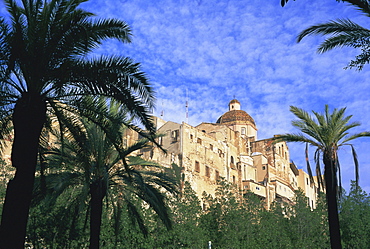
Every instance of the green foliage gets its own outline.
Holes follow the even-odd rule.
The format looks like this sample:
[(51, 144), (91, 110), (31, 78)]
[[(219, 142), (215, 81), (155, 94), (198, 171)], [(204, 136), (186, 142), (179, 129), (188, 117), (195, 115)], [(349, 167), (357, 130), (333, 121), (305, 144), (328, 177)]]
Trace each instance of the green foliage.
[[(300, 42), (305, 37), (311, 35), (316, 35), (329, 36), (320, 45), (317, 50), (320, 54), (326, 52), (335, 48), (350, 47), (361, 50), (361, 53), (355, 57), (355, 59), (350, 61), (348, 68), (355, 68), (358, 70), (362, 70), (364, 65), (370, 63), (370, 42), (369, 38), (370, 34), (370, 30), (355, 23), (348, 19), (340, 19), (319, 24), (312, 26), (302, 31), (298, 36), (297, 41)], [(346, 2), (354, 6), (358, 10), (368, 17), (370, 16), (370, 2), (367, 0), (341, 0), (342, 2)], [(283, 6), (288, 0), (281, 0)]]
[(352, 183), (349, 195), (344, 197), (341, 201), (340, 214), (340, 218), (342, 233), (342, 240), (345, 248), (358, 249), (363, 248), (367, 248), (370, 244), (370, 196), (359, 187), (353, 182)]
[[(299, 248), (330, 248), (327, 214), (325, 196), (321, 194), (316, 204), (316, 209), (312, 210), (309, 206), (306, 198), (301, 190), (297, 191), (294, 203), (273, 203), (269, 211), (264, 208), (264, 202), (257, 196), (250, 192), (243, 195), (238, 193), (230, 183), (221, 181), (214, 197), (204, 193), (202, 201), (206, 209), (202, 209), (201, 202), (192, 189), (189, 183), (185, 182), (182, 194), (173, 199), (170, 204), (172, 211), (173, 229), (168, 231), (153, 210), (144, 205), (139, 198), (132, 200), (148, 228), (148, 237), (141, 233), (139, 225), (131, 216), (127, 206), (117, 203), (119, 197), (112, 198), (111, 202), (105, 202), (103, 211), (100, 243), (102, 248), (120, 248), (124, 249), (139, 248), (143, 249), (160, 248), (164, 249), (187, 248), (207, 248), (208, 241), (212, 241), (212, 248), (280, 249)], [(73, 219), (73, 215), (64, 209), (73, 194), (72, 190), (61, 195), (55, 206), (49, 207), (41, 203), (31, 209), (28, 240), (35, 248), (84, 248), (88, 246), (88, 217), (80, 212), (81, 219)], [(370, 235), (370, 197), (363, 191), (353, 185), (349, 194), (344, 196), (340, 204), (340, 214), (343, 244), (347, 248), (368, 248)]]
[(330, 247), (329, 243), (327, 222), (326, 211), (323, 204), (324, 204), (322, 198), (317, 202), (317, 206), (315, 210), (311, 210), (310, 206), (308, 204), (308, 199), (301, 190), (296, 191), (295, 204), (288, 207), (289, 220), (287, 228), (289, 232), (292, 243), (293, 248), (326, 248)]

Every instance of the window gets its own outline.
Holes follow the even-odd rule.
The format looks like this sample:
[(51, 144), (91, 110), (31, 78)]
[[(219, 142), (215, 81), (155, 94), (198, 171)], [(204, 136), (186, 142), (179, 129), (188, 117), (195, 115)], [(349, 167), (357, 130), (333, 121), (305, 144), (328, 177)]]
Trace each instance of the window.
[(223, 154), (222, 150), (218, 149), (219, 158), (220, 157), (224, 156), (223, 155)]
[(190, 134), (190, 140), (193, 140), (193, 134)]
[(163, 145), (163, 137), (159, 137), (158, 140), (159, 145)]
[(215, 173), (215, 179), (217, 182), (220, 178), (219, 173), (220, 172), (216, 170)]
[(210, 147), (209, 147), (212, 152), (213, 150), (213, 146), (214, 145), (210, 144)]
[(262, 166), (262, 170), (266, 170), (266, 166)]
[(234, 169), (235, 167), (234, 161), (234, 157), (232, 156), (231, 155), (230, 162), (230, 167)]
[(309, 185), (309, 181), (307, 177), (306, 180), (307, 185)]
[(197, 161), (195, 161), (195, 171), (199, 173), (200, 171), (200, 163)]
[(202, 142), (201, 138), (197, 138), (197, 142), (198, 144), (202, 144)]
[(233, 184), (236, 184), (236, 179), (234, 175), (232, 178), (233, 180)]
[(247, 128), (243, 127), (241, 129), (241, 135), (245, 135), (246, 133), (246, 129)]
[(178, 140), (179, 130), (176, 130), (172, 131), (171, 135), (173, 143), (174, 142), (176, 142)]
[(260, 188), (256, 186), (256, 190), (260, 190)]
[(206, 177), (210, 177), (210, 168), (207, 166), (205, 166), (205, 173)]

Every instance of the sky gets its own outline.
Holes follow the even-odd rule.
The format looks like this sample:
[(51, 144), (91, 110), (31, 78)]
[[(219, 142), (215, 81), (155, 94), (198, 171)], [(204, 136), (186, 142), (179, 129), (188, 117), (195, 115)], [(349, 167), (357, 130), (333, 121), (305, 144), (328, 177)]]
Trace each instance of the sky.
[[(298, 132), (291, 124), (294, 117), (289, 110), (290, 105), (296, 106), (308, 111), (323, 111), (326, 103), (332, 108), (347, 107), (347, 115), (353, 115), (352, 120), (361, 122), (361, 126), (353, 132), (370, 131), (370, 108), (369, 93), (370, 65), (366, 65), (361, 72), (351, 69), (343, 69), (360, 52), (350, 48), (335, 49), (324, 54), (317, 54), (317, 47), (324, 39), (319, 36), (306, 37), (300, 44), (296, 42), (297, 35), (309, 26), (341, 18), (348, 18), (365, 27), (369, 19), (352, 6), (332, 0), (305, 0), (289, 1), (285, 7), (280, 7), (280, 0), (156, 0), (91, 0), (81, 6), (100, 17), (109, 18), (118, 18), (127, 22), (132, 29), (133, 37), (132, 43), (123, 45), (111, 40), (95, 52), (99, 54), (118, 54), (129, 57), (142, 64), (142, 70), (146, 72), (156, 92), (156, 107), (152, 114), (159, 116), (163, 113), (163, 118), (168, 121), (185, 122), (195, 126), (203, 122), (216, 122), (219, 116), (228, 111), (228, 102), (234, 98), (239, 100), (243, 109), (254, 118), (258, 129), (258, 139), (269, 138), (276, 134)], [(370, 138), (361, 138), (353, 142), (358, 154), (360, 166), (360, 185), (366, 192), (370, 193)], [(347, 146), (340, 150), (343, 186), (349, 191), (350, 181), (354, 179), (354, 165), (351, 153), (351, 147)], [(299, 168), (305, 168), (304, 144), (289, 144), (291, 158)], [(188, 119), (186, 115), (186, 101), (188, 101)], [(315, 164), (311, 156), (310, 164), (313, 168)]]
[[(360, 52), (350, 48), (336, 49), (320, 55), (315, 51), (324, 38), (319, 36), (310, 36), (297, 43), (296, 36), (303, 30), (309, 26), (341, 18), (348, 18), (367, 28), (369, 19), (352, 6), (332, 0), (290, 0), (285, 7), (281, 7), (280, 0), (101, 0), (90, 0), (80, 6), (102, 18), (116, 18), (126, 21), (132, 29), (133, 37), (131, 44), (121, 44), (115, 41), (108, 41), (94, 52), (99, 55), (107, 55), (116, 54), (129, 57), (140, 63), (156, 92), (156, 107), (152, 114), (159, 116), (163, 113), (165, 121), (184, 122), (194, 126), (204, 122), (216, 122), (219, 116), (228, 111), (228, 102), (235, 98), (239, 100), (242, 108), (254, 118), (257, 126), (259, 139), (269, 138), (276, 134), (298, 132), (290, 123), (295, 118), (288, 109), (292, 105), (310, 111), (322, 112), (326, 103), (332, 108), (347, 107), (347, 115), (353, 115), (352, 121), (359, 121), (362, 125), (353, 132), (370, 131), (370, 110), (369, 91), (370, 65), (366, 65), (361, 72), (351, 69), (343, 69)], [(361, 138), (353, 142), (358, 153), (360, 168), (360, 185), (366, 192), (370, 193), (370, 138)], [(350, 147), (344, 147), (340, 152), (343, 185), (348, 191), (350, 182), (354, 178), (354, 167)], [(304, 153), (304, 145), (289, 143), (291, 160), (300, 168), (305, 168)], [(186, 101), (188, 101), (188, 118), (186, 118)], [(311, 157), (311, 166), (316, 165)]]

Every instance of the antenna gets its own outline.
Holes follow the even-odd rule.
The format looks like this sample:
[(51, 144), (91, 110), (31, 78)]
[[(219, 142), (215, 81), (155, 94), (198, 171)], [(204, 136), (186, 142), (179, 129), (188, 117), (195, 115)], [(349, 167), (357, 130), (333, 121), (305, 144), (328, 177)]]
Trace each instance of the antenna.
[(185, 104), (186, 110), (186, 123), (188, 123), (188, 90), (186, 87), (186, 106)]
[(160, 115), (162, 120), (163, 118), (164, 120), (164, 116), (163, 103), (163, 99), (162, 102), (162, 110)]

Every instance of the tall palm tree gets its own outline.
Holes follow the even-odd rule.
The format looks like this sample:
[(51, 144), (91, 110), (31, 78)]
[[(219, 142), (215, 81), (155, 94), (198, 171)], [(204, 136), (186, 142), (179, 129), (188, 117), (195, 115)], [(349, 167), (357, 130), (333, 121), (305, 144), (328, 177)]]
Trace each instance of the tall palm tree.
[(314, 117), (310, 116), (307, 112), (291, 105), (290, 110), (299, 120), (292, 121), (292, 125), (299, 129), (302, 133), (292, 134), (287, 134), (281, 135), (276, 138), (277, 141), (300, 142), (308, 144), (316, 147), (315, 158), (318, 168), (316, 172), (321, 172), (319, 160), (322, 160), (324, 167), (324, 175), (328, 213), (331, 248), (336, 249), (341, 248), (341, 240), (338, 215), (337, 199), (338, 193), (338, 175), (340, 172), (340, 168), (338, 156), (338, 149), (346, 145), (351, 146), (355, 162), (356, 180), (358, 180), (358, 167), (357, 156), (352, 144), (347, 143), (357, 138), (370, 136), (370, 132), (363, 132), (349, 135), (348, 131), (360, 125), (358, 122), (350, 122), (352, 115), (345, 116), (345, 112), (346, 108), (335, 109), (330, 113), (328, 105), (325, 105), (325, 113), (321, 114), (313, 111)]
[[(170, 229), (171, 225), (164, 194), (161, 190), (165, 190), (169, 193), (176, 193), (176, 181), (171, 177), (156, 163), (144, 160), (137, 156), (131, 156), (135, 152), (148, 146), (149, 139), (143, 139), (128, 147), (124, 147), (123, 140), (123, 134), (126, 126), (122, 126), (122, 122), (116, 123), (106, 120), (111, 129), (105, 131), (94, 123), (85, 119), (75, 120), (80, 123), (82, 129), (70, 129), (65, 139), (52, 150), (47, 160), (51, 170), (57, 170), (45, 177), (49, 195), (52, 195), (54, 200), (67, 190), (73, 188), (77, 196), (75, 200), (71, 200), (67, 207), (74, 209), (82, 203), (89, 203), (85, 209), (89, 211), (90, 223), (90, 248), (99, 248), (100, 231), (103, 207), (103, 201), (109, 202), (113, 205), (118, 205), (120, 209), (124, 204), (140, 225), (144, 232), (146, 232), (143, 220), (139, 214), (133, 200), (133, 196), (140, 198), (153, 208), (165, 225)], [(76, 215), (82, 214), (76, 211)]]
[[(322, 35), (324, 36), (329, 35), (330, 37), (324, 40), (324, 41), (317, 49), (318, 53), (323, 53), (338, 47), (346, 47), (359, 48), (362, 52), (358, 55), (349, 63), (348, 68), (357, 68), (357, 70), (362, 70), (363, 66), (370, 62), (370, 30), (359, 25), (348, 19), (340, 19), (312, 26), (304, 30), (298, 35), (297, 40), (298, 43), (305, 37), (309, 35)], [(354, 6), (366, 16), (370, 17), (370, 0), (342, 0)]]
[[(3, 118), (1, 127), (9, 127), (11, 121), (14, 128), (14, 141), (12, 149), (12, 164), (16, 169), (15, 177), (9, 182), (5, 199), (0, 229), (0, 248), (23, 248), (27, 220), (31, 198), (37, 160), (39, 137), (46, 121), (48, 111), (55, 113), (62, 122), (62, 112), (57, 110), (72, 106), (78, 107), (81, 98), (88, 95), (95, 96), (104, 96), (115, 99), (126, 107), (130, 114), (140, 122), (150, 131), (154, 131), (153, 125), (147, 113), (152, 106), (154, 101), (153, 92), (144, 73), (140, 69), (139, 65), (128, 58), (115, 56), (110, 57), (106, 56), (89, 59), (88, 55), (105, 40), (112, 38), (124, 42), (131, 42), (131, 30), (125, 22), (114, 19), (94, 19), (93, 14), (80, 9), (79, 5), (88, 0), (4, 0), (8, 14), (0, 19), (0, 95), (1, 113), (12, 113), (11, 118)], [(7, 132), (0, 131), (0, 139), (4, 138)], [(85, 114), (92, 114), (86, 110)]]

